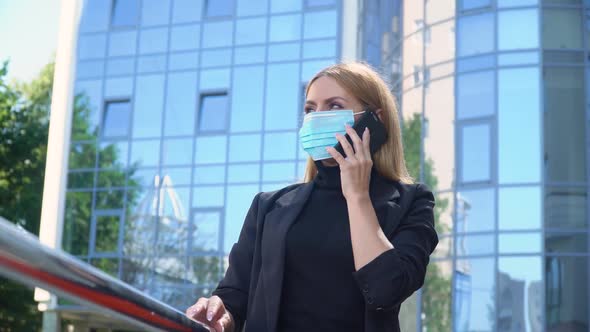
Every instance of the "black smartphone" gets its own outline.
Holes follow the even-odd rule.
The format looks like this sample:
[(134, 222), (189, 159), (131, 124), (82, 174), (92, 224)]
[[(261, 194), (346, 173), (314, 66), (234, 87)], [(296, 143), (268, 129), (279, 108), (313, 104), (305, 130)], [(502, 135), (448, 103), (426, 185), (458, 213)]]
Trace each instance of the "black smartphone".
[[(370, 137), (370, 146), (371, 156), (386, 142), (387, 136), (387, 131), (385, 127), (376, 114), (371, 110), (365, 110), (365, 112), (357, 122), (352, 127), (356, 132), (362, 140), (362, 135), (365, 129), (365, 127), (369, 127)], [(339, 141), (338, 143), (333, 147), (345, 157), (346, 155)], [(354, 147), (352, 140), (347, 133), (344, 137), (349, 141), (350, 145)]]

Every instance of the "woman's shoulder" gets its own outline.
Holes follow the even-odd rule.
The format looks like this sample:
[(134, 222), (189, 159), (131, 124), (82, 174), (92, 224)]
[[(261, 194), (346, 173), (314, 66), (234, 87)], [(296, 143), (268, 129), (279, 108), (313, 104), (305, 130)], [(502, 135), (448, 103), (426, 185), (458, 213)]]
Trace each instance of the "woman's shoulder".
[(434, 196), (431, 190), (427, 184), (421, 182), (407, 183), (402, 182), (398, 181), (394, 181), (397, 188), (399, 192), (401, 200), (411, 206), (414, 201), (425, 199), (434, 202)]
[(263, 191), (258, 194), (261, 201), (266, 202), (273, 202), (285, 195), (292, 192), (305, 185), (309, 183), (299, 182), (298, 183), (294, 183), (278, 189), (270, 191)]

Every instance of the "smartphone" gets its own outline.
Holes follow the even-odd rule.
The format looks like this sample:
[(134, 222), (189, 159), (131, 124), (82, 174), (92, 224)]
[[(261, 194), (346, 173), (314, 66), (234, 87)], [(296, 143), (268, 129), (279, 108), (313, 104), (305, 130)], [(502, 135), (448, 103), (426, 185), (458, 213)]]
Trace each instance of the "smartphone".
[[(365, 112), (357, 122), (352, 127), (356, 132), (362, 140), (362, 135), (365, 129), (365, 127), (369, 127), (370, 137), (370, 146), (371, 156), (386, 142), (387, 138), (387, 131), (385, 127), (376, 114), (371, 110), (365, 110)], [(333, 147), (345, 157), (346, 155), (339, 141), (338, 143)], [(347, 133), (344, 137), (349, 141), (350, 145), (354, 147), (352, 140)]]

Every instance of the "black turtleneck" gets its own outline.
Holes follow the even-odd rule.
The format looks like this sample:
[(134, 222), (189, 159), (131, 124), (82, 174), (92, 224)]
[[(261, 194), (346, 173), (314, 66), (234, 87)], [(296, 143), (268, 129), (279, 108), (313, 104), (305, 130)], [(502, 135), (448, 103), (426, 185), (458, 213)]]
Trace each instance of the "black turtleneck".
[[(295, 222), (289, 230), (286, 239), (285, 267), (278, 331), (364, 331), (364, 300), (360, 290), (352, 275), (355, 270), (350, 233), (347, 205), (341, 190), (340, 170), (338, 166), (330, 167), (325, 166), (317, 160), (318, 173), (314, 179), (314, 188), (308, 201)], [(374, 168), (371, 176), (372, 180), (375, 174)]]

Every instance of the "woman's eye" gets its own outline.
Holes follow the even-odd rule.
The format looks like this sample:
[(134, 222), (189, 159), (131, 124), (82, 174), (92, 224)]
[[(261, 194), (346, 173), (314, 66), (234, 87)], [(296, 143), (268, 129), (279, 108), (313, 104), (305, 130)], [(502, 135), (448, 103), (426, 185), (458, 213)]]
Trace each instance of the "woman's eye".
[(314, 111), (313, 108), (305, 108), (304, 111), (305, 114), (307, 114)]
[(343, 107), (339, 104), (333, 103), (334, 104), (330, 104), (330, 109), (340, 109)]

